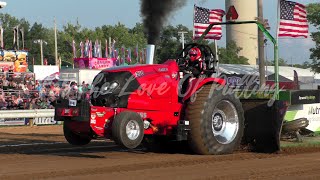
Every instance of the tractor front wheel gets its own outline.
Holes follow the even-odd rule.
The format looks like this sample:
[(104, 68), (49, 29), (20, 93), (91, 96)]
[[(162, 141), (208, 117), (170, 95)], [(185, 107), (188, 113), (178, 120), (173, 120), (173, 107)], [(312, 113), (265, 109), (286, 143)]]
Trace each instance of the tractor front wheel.
[(115, 118), (112, 124), (112, 137), (116, 144), (129, 149), (133, 149), (140, 145), (143, 139), (144, 135), (144, 126), (143, 121), (141, 117), (138, 113), (129, 111), (126, 111), (119, 113)]
[(234, 94), (223, 94), (222, 90), (216, 90), (214, 85), (204, 85), (200, 91), (196, 93), (195, 100), (189, 103), (186, 112), (186, 116), (190, 123), (190, 131), (188, 139), (190, 145), (193, 151), (198, 154), (227, 154), (232, 153), (235, 149), (239, 147), (243, 135), (244, 127), (244, 112), (240, 100), (235, 97)]

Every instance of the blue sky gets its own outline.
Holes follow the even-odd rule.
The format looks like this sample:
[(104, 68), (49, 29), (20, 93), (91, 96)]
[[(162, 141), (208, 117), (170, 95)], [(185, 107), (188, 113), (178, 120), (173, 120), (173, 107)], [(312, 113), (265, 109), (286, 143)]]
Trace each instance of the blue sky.
[[(19, 18), (26, 18), (30, 23), (39, 22), (48, 27), (53, 27), (53, 18), (56, 17), (58, 26), (60, 28), (69, 21), (75, 24), (77, 17), (81, 25), (91, 28), (107, 24), (108, 25), (113, 25), (120, 22), (130, 28), (134, 26), (137, 22), (141, 22), (140, 12), (140, 0), (118, 0), (114, 1), (108, 0), (54, 0), (1, 0), (7, 2), (7, 7), (6, 7), (0, 11)], [(311, 38), (306, 39), (298, 38), (288, 38), (279, 40), (280, 56), (291, 63), (291, 58), (293, 63), (301, 63), (309, 60), (310, 53), (309, 49), (315, 46), (315, 45)], [(192, 29), (193, 7), (194, 3), (207, 8), (216, 8), (225, 9), (225, 0), (187, 0), (187, 4), (172, 14), (168, 23), (173, 25), (182, 24)], [(264, 0), (264, 18), (269, 19), (272, 35), (275, 35), (276, 23), (276, 4), (277, 0)], [(320, 0), (294, 0), (297, 2), (304, 4), (319, 2)], [(269, 45), (267, 52), (268, 57), (273, 57), (271, 45)], [(219, 43), (221, 46), (225, 46), (225, 36)], [(316, 31), (316, 29), (311, 26), (310, 31)]]

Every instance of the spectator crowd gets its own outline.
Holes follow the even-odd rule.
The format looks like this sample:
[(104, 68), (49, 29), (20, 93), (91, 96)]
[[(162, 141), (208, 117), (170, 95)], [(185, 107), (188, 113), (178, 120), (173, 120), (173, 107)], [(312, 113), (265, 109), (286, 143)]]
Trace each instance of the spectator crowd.
[(62, 83), (56, 80), (54, 81), (48, 81), (42, 82), (36, 81), (33, 73), (15, 73), (8, 71), (10, 72), (0, 72), (0, 110), (6, 110), (29, 109), (53, 109), (53, 103), (56, 99), (60, 97), (73, 96), (78, 96), (79, 94), (84, 98), (89, 98), (90, 86), (84, 82), (80, 85), (74, 82), (66, 82)]

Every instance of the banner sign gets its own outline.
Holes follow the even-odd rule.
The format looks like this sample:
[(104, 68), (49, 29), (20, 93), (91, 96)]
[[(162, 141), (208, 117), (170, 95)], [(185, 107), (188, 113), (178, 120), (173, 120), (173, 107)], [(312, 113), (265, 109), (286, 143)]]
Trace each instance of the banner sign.
[(33, 124), (36, 125), (53, 125), (57, 124), (57, 121), (54, 120), (54, 117), (47, 117), (43, 118), (36, 118), (33, 120)]
[(75, 68), (86, 69), (103, 69), (112, 67), (116, 65), (116, 58), (74, 58), (74, 62)]
[(319, 90), (299, 90), (295, 91), (291, 91), (291, 103), (292, 105), (301, 104), (308, 104), (319, 103), (320, 101), (320, 94)]
[[(29, 123), (29, 119), (27, 118), (15, 118), (11, 119), (0, 119), (0, 126), (21, 126), (28, 125)], [(54, 117), (46, 117), (42, 118), (35, 118), (33, 121), (33, 125), (52, 125), (61, 124), (61, 122), (56, 121), (55, 122)]]
[(245, 74), (227, 74), (223, 73), (218, 77), (224, 79), (229, 87), (240, 89), (252, 89), (256, 87), (257, 89), (259, 86), (259, 77), (255, 75)]
[(0, 126), (14, 126), (25, 125), (26, 123), (26, 122), (25, 118), (17, 118), (13, 119), (0, 119)]
[(28, 52), (26, 51), (12, 51), (0, 50), (0, 66), (1, 68), (2, 66), (4, 71), (8, 71), (11, 69), (15, 72), (27, 72), (28, 66)]
[(306, 128), (311, 131), (316, 132), (320, 131), (320, 103), (316, 103), (314, 104), (307, 104), (293, 105), (289, 106), (289, 107), (284, 118), (285, 120), (290, 121), (301, 118), (307, 118), (309, 122), (309, 124)]
[(7, 72), (11, 69), (14, 69), (14, 62), (6, 62), (0, 61), (0, 68), (3, 72)]

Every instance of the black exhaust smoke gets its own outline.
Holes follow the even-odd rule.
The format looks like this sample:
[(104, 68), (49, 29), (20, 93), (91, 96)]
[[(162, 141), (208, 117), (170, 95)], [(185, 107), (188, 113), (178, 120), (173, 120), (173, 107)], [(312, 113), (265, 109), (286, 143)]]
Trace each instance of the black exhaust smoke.
[(141, 15), (143, 19), (144, 29), (145, 27), (145, 33), (147, 34), (148, 44), (155, 44), (160, 35), (160, 33), (161, 29), (168, 18), (172, 12), (184, 6), (185, 5), (187, 0), (141, 0)]

